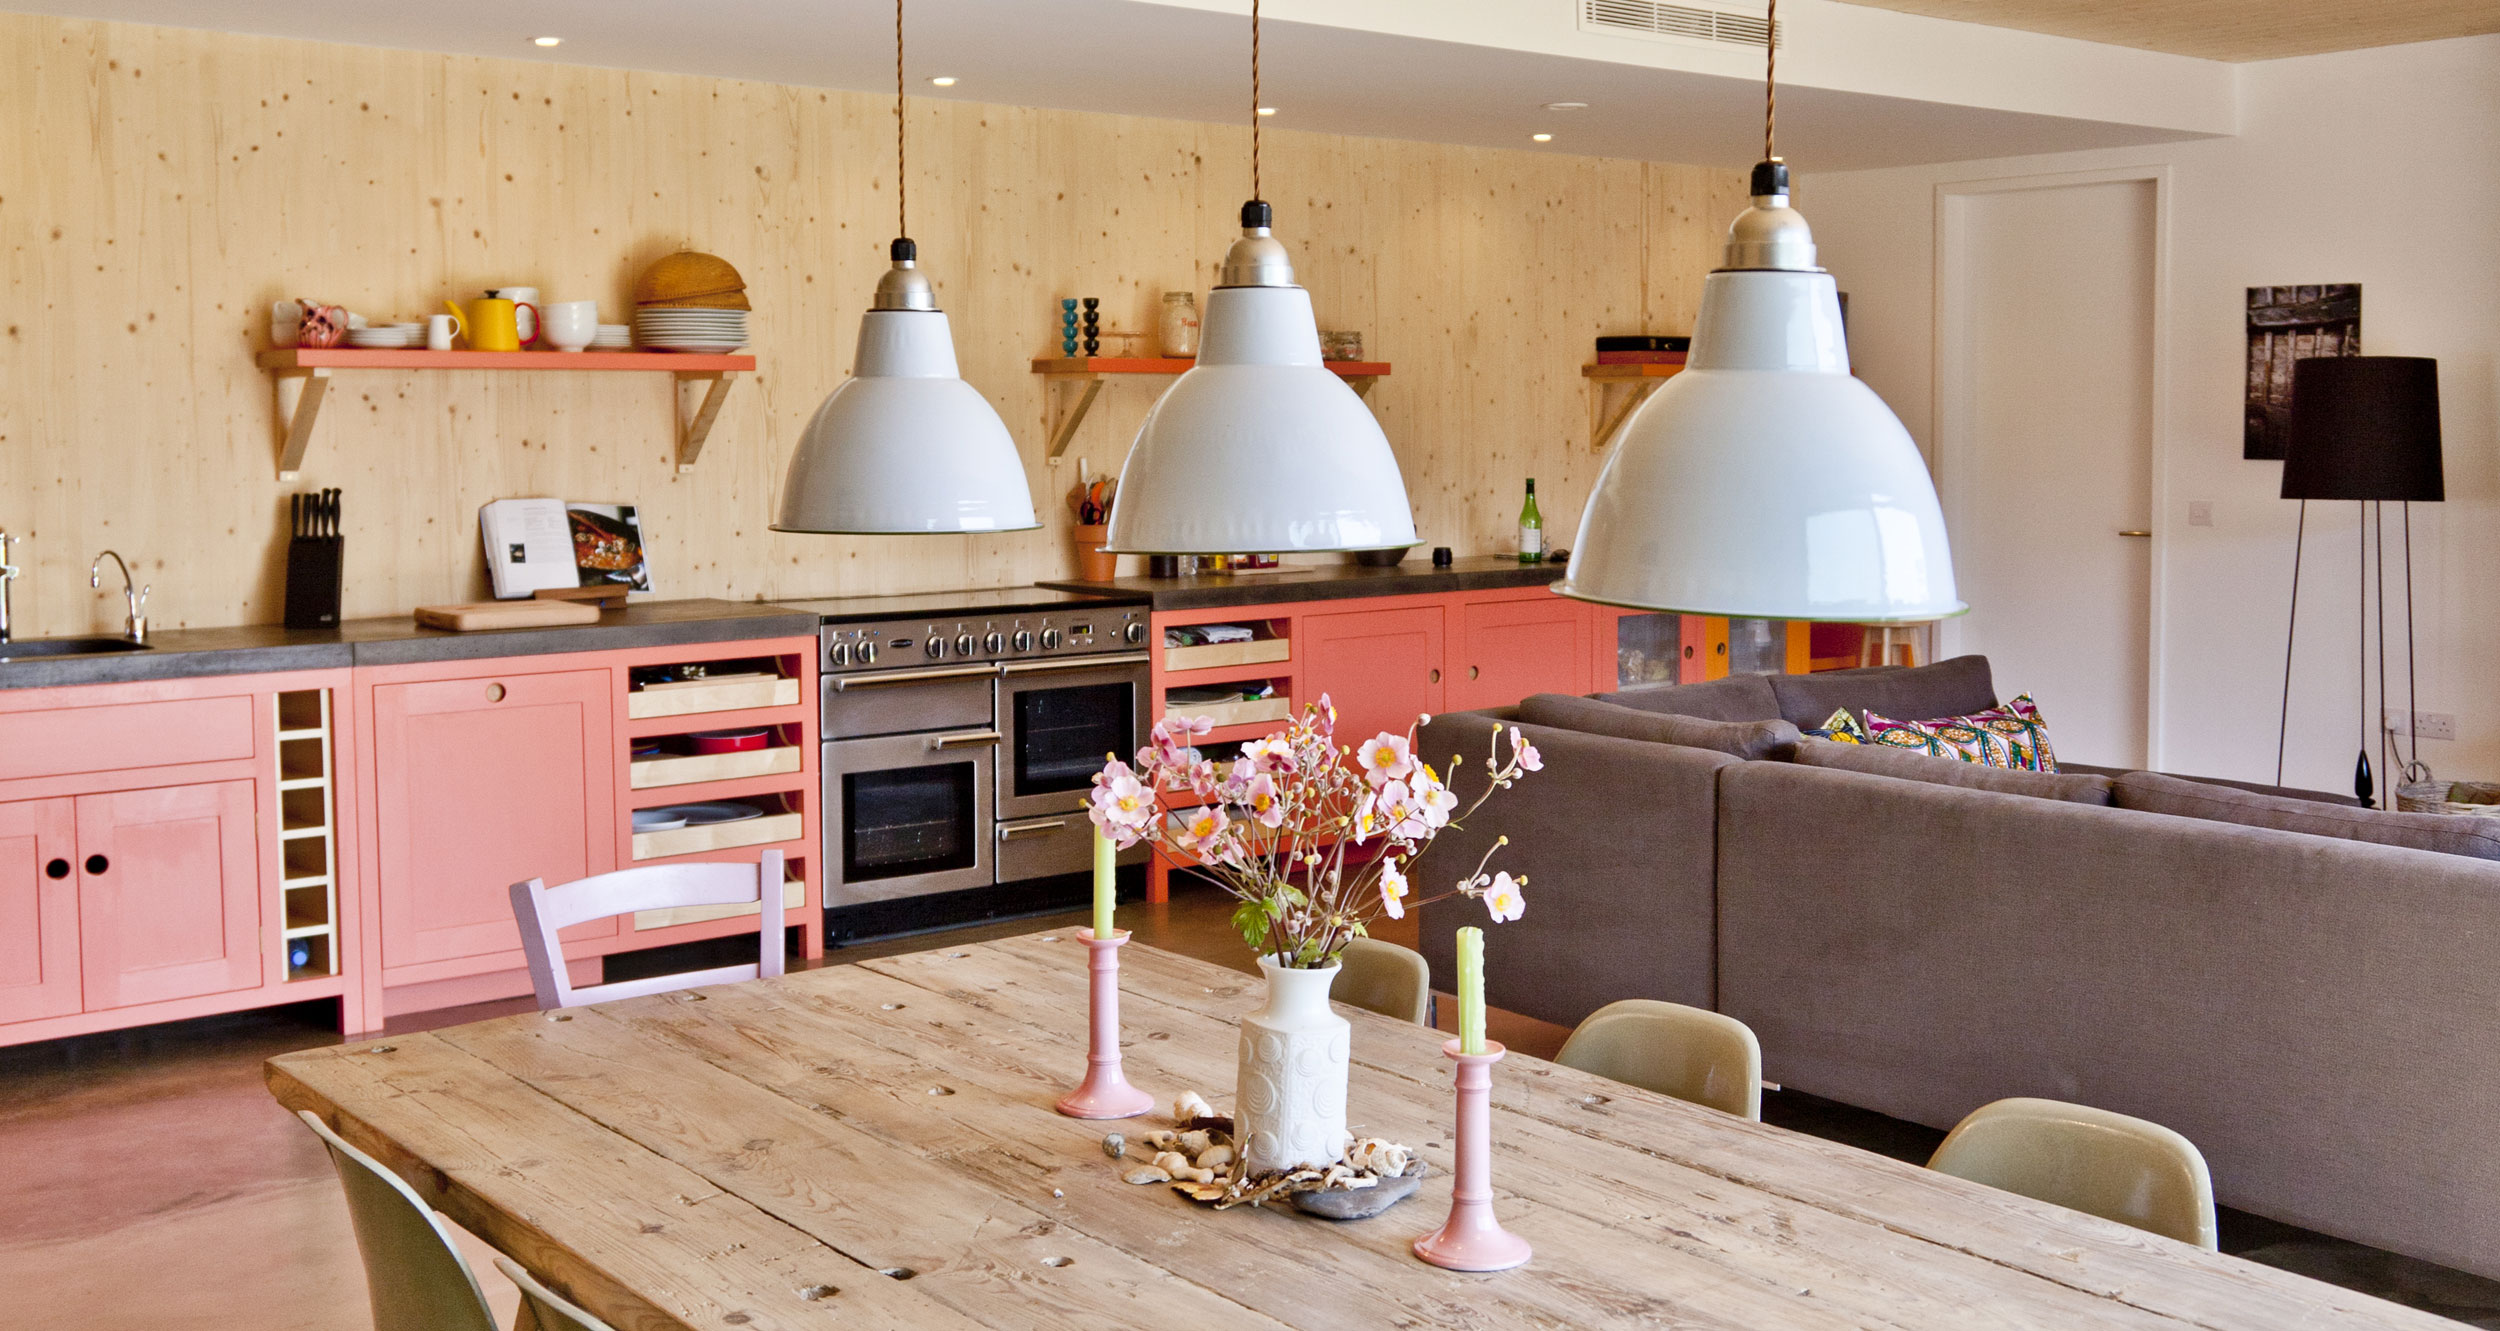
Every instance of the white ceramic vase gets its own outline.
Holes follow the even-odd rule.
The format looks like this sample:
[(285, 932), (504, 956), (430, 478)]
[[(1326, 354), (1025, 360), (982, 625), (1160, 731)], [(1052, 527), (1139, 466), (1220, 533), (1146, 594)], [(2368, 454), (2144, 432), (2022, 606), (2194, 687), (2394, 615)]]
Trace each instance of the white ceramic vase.
[(1350, 1143), (1346, 1111), (1351, 1025), (1331, 1008), (1329, 994), (1340, 967), (1291, 970), (1263, 956), (1259, 964), (1269, 983), (1267, 1005), (1242, 1019), (1235, 1105), (1243, 1168), (1250, 1174), (1337, 1163)]

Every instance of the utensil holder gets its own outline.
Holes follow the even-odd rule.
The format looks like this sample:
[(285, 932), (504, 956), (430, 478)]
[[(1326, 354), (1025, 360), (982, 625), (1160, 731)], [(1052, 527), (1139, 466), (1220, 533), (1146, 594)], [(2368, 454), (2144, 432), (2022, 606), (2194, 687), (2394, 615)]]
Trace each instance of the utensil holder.
[(1487, 1041), (1485, 1054), (1463, 1054), (1459, 1039), (1445, 1041), (1444, 1054), (1457, 1064), (1455, 1152), (1451, 1211), (1442, 1228), (1413, 1242), (1413, 1252), (1424, 1262), (1447, 1269), (1477, 1272), (1506, 1270), (1526, 1263), (1532, 1254), (1529, 1243), (1502, 1228), (1493, 1215), (1490, 1179), (1489, 1092), (1491, 1066), (1507, 1052), (1499, 1042)]
[(1089, 927), (1075, 931), (1089, 949), (1090, 995), (1090, 1047), (1087, 1072), (1081, 1084), (1056, 1103), (1058, 1113), (1081, 1119), (1118, 1119), (1138, 1116), (1154, 1108), (1154, 1098), (1125, 1081), (1119, 1044), (1118, 969), (1117, 949), (1131, 937), (1128, 930), (1115, 930), (1110, 939), (1097, 938)]
[(1089, 582), (1104, 582), (1116, 578), (1118, 556), (1103, 549), (1108, 533), (1108, 524), (1077, 525), (1073, 530), (1078, 562), (1079, 580)]
[(333, 629), (339, 624), (342, 596), (343, 536), (293, 536), (288, 545), (283, 623), (289, 629)]

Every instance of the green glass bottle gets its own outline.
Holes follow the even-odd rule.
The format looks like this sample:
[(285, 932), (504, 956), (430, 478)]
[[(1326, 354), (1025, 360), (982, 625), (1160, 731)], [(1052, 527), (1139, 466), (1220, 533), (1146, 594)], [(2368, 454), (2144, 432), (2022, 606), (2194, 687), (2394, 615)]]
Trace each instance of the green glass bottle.
[(1534, 564), (1543, 562), (1545, 551), (1541, 515), (1538, 507), (1534, 478), (1526, 480), (1526, 492), (1519, 527), (1519, 561), (1523, 564)]

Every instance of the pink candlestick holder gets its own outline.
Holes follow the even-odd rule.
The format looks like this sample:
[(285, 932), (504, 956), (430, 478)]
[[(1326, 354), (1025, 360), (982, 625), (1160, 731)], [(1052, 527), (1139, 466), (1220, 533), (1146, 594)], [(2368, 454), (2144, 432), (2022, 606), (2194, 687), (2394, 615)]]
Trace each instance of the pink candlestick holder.
[(1485, 1054), (1463, 1054), (1459, 1039), (1446, 1041), (1443, 1052), (1457, 1064), (1455, 1158), (1451, 1212), (1441, 1229), (1414, 1241), (1413, 1250), (1422, 1261), (1448, 1269), (1464, 1271), (1499, 1271), (1523, 1265), (1532, 1256), (1529, 1243), (1499, 1226), (1492, 1210), (1489, 1103), (1490, 1067), (1507, 1052), (1499, 1042), (1487, 1041)]
[(1151, 1096), (1125, 1081), (1119, 1044), (1118, 969), (1117, 949), (1131, 937), (1128, 930), (1115, 930), (1110, 939), (1097, 938), (1090, 928), (1075, 931), (1089, 949), (1090, 995), (1090, 1047), (1087, 1073), (1081, 1084), (1056, 1103), (1058, 1113), (1081, 1119), (1114, 1119), (1135, 1117), (1151, 1110), (1155, 1103)]

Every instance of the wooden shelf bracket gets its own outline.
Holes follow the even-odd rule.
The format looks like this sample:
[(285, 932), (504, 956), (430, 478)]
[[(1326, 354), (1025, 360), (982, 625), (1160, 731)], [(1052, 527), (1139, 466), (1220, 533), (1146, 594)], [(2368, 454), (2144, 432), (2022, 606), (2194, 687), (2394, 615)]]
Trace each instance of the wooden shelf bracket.
[(325, 366), (275, 371), (273, 377), (277, 444), (278, 448), (277, 479), (282, 482), (296, 481), (331, 380), (331, 370)]
[(1067, 447), (1101, 391), (1103, 378), (1101, 374), (1088, 372), (1075, 374), (1047, 374), (1045, 380), (1044, 424), (1048, 440), (1047, 459), (1049, 465), (1058, 466)]
[(1590, 401), (1591, 451), (1603, 452), (1632, 413), (1667, 380), (1684, 368), (1681, 364), (1649, 364), (1615, 365), (1585, 365), (1582, 372), (1595, 390)]
[(675, 382), (681, 391), (690, 384), (706, 384), (700, 403), (690, 418), (681, 418), (677, 454), (677, 469), (681, 474), (693, 471), (717, 419), (727, 393), (736, 379), (733, 371), (675, 372)]

